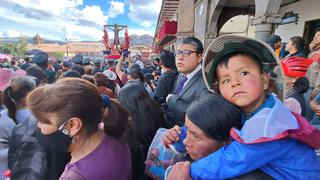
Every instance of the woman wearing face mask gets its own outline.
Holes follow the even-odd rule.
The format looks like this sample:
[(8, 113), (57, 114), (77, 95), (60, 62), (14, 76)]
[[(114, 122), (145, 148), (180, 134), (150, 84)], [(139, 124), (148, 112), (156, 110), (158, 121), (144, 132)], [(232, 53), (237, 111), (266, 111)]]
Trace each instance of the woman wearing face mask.
[(130, 152), (127, 146), (121, 143), (112, 137), (105, 134), (102, 130), (98, 128), (98, 124), (109, 114), (104, 112), (104, 107), (102, 99), (98, 92), (97, 88), (91, 83), (81, 79), (75, 78), (64, 78), (51, 85), (47, 85), (37, 88), (28, 95), (27, 103), (33, 113), (38, 120), (38, 128), (36, 135), (40, 143), (44, 146), (59, 151), (69, 151), (71, 154), (71, 159), (60, 178), (61, 179), (88, 179), (92, 180), (105, 179), (113, 179), (124, 180), (131, 179), (131, 161)]

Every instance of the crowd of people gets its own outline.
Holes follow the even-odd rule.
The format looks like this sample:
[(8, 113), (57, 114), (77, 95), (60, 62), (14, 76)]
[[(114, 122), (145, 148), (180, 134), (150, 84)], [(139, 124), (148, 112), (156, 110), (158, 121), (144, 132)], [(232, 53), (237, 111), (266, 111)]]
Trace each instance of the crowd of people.
[[(1, 61), (0, 74), (0, 171), (14, 179), (61, 179), (88, 180), (109, 179), (122, 180), (165, 179), (169, 180), (200, 179), (320, 179), (320, 159), (317, 150), (320, 146), (320, 28), (309, 45), (305, 47), (303, 38), (297, 36), (291, 37), (286, 44), (282, 44), (279, 36), (273, 35), (268, 43), (255, 39), (232, 35), (226, 35), (216, 38), (208, 47), (205, 54), (202, 42), (194, 37), (187, 37), (181, 40), (175, 52), (162, 50), (158, 58), (142, 62), (141, 57), (122, 54), (118, 61), (86, 58), (79, 54), (69, 60), (50, 62), (49, 53), (40, 51), (18, 63), (13, 60)], [(163, 150), (149, 148), (163, 127), (165, 132), (157, 143), (173, 156), (184, 157), (178, 160), (160, 155)], [(155, 169), (160, 166), (164, 169)]]

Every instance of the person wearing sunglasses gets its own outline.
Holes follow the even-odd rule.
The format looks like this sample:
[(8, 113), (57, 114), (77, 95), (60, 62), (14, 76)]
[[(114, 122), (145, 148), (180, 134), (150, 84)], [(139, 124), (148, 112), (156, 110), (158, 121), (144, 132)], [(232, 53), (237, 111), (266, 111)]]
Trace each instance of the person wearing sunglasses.
[(167, 127), (170, 128), (176, 125), (180, 126), (184, 124), (184, 118), (186, 110), (190, 104), (202, 94), (208, 92), (202, 76), (201, 70), (201, 66), (203, 50), (203, 46), (200, 40), (196, 38), (192, 37), (187, 37), (182, 40), (175, 53), (176, 66), (179, 74), (174, 87), (171, 94), (169, 94), (166, 98), (167, 107), (166, 112), (167, 117), (166, 122)]

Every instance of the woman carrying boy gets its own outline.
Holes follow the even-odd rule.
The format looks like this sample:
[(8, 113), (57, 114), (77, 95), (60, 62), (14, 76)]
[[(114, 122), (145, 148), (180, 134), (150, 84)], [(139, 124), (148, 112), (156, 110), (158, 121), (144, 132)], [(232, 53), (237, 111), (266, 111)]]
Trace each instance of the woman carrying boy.
[(259, 169), (276, 179), (318, 179), (320, 176), (320, 162), (316, 155), (314, 148), (320, 148), (319, 132), (312, 128), (310, 124), (302, 117), (289, 111), (280, 101), (275, 95), (266, 93), (271, 87), (269, 82), (270, 77), (264, 65), (276, 62), (278, 61), (271, 48), (263, 42), (249, 38), (229, 35), (227, 36), (222, 36), (214, 40), (208, 48), (203, 66), (203, 72), (206, 84), (209, 89), (214, 89), (219, 93), (227, 100), (241, 109), (243, 113), (242, 118), (243, 127), (240, 129), (231, 128), (230, 134), (233, 140), (231, 144), (225, 146), (203, 158), (192, 163), (187, 162), (177, 163), (172, 169), (167, 179), (215, 179), (224, 179), (238, 176)]

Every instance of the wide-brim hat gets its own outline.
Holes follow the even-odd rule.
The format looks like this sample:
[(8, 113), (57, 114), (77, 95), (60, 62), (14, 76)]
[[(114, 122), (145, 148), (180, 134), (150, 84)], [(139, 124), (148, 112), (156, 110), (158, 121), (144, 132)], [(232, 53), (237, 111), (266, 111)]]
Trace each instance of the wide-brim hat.
[(49, 57), (48, 53), (41, 51), (37, 53), (32, 57), (32, 58), (31, 62), (34, 63), (38, 64), (41, 63), (47, 62)]
[(4, 63), (7, 62), (11, 59), (10, 56), (9, 56), (5, 54), (0, 54), (0, 63)]
[(10, 84), (11, 80), (15, 78), (16, 77), (22, 76), (26, 76), (26, 72), (23, 70), (12, 71), (12, 70), (5, 68), (1, 68), (0, 71), (0, 91), (4, 91)]
[[(204, 57), (204, 60), (202, 64), (202, 71), (204, 80), (208, 90), (214, 92), (213, 88), (216, 81), (216, 69), (219, 62), (225, 57), (230, 54), (238, 52), (243, 52), (248, 53), (253, 56), (258, 60), (259, 60), (264, 67), (268, 67), (272, 66), (279, 65), (279, 60), (275, 54), (273, 49), (269, 45), (262, 41), (255, 39), (241, 36), (231, 35), (223, 35), (213, 40), (206, 50)], [(282, 77), (284, 72), (281, 71)]]
[(114, 79), (115, 81), (117, 77), (116, 73), (110, 70), (106, 70), (102, 73), (104, 74), (108, 77), (107, 78), (113, 81)]
[(73, 58), (72, 56), (71, 62), (72, 62), (76, 64), (82, 64), (82, 62), (84, 58), (81, 54), (79, 54), (75, 55)]

